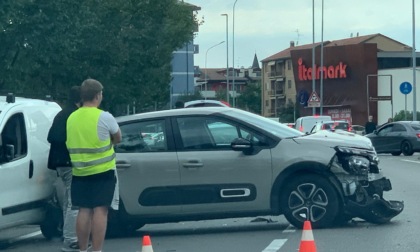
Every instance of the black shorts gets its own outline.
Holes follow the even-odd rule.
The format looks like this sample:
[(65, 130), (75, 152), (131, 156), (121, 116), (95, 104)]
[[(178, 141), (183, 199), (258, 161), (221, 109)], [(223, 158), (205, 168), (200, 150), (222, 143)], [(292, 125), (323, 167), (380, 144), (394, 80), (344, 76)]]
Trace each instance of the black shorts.
[(73, 176), (72, 180), (71, 189), (71, 197), (72, 205), (76, 207), (87, 208), (93, 208), (101, 206), (110, 206), (112, 202), (116, 185), (116, 178), (114, 169), (106, 172), (98, 174), (87, 176)]

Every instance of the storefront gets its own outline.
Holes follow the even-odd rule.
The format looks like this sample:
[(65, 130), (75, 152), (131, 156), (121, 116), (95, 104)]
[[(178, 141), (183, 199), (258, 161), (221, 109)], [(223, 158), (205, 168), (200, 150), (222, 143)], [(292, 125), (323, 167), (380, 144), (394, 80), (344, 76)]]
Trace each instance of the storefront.
[[(329, 115), (335, 120), (347, 120), (355, 124), (359, 124), (363, 125), (366, 121), (368, 116), (368, 108), (370, 114), (377, 118), (378, 112), (377, 102), (373, 100), (369, 102), (368, 96), (373, 97), (377, 97), (378, 92), (377, 87), (377, 78), (370, 78), (377, 76), (378, 71), (377, 54), (377, 45), (368, 43), (335, 46), (333, 42), (324, 46), (323, 61), (324, 63), (321, 69), (320, 60), (320, 55), (321, 47), (317, 46), (315, 52), (315, 76), (312, 76), (312, 49), (292, 50), (291, 54), (297, 97), (301, 116), (312, 115), (313, 108), (308, 106), (309, 104), (304, 100), (312, 94), (312, 80), (315, 79), (315, 92), (323, 99), (322, 110), (322, 115)], [(321, 95), (321, 71), (323, 71), (323, 86)], [(316, 107), (316, 114), (321, 114), (321, 107)], [(367, 84), (369, 78), (369, 86)]]

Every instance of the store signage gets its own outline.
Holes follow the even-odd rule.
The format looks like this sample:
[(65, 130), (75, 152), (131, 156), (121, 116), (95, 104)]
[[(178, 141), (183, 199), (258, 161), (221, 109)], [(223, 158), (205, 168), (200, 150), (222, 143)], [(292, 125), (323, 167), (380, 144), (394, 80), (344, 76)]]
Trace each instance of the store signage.
[[(323, 78), (326, 79), (343, 79), (347, 78), (347, 74), (346, 70), (348, 65), (341, 62), (340, 61), (337, 65), (323, 66), (322, 68), (323, 74)], [(298, 58), (298, 77), (300, 81), (312, 80), (312, 67), (307, 67), (307, 66), (303, 64), (303, 62), (302, 58)], [(315, 78), (316, 80), (320, 79), (321, 67), (315, 65), (315, 74), (316, 74)]]

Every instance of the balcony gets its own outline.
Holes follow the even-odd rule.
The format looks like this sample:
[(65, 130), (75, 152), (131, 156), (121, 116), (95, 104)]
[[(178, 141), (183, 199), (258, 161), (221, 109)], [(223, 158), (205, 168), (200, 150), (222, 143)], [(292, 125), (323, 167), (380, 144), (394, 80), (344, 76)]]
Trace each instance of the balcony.
[(274, 78), (283, 77), (284, 74), (283, 71), (272, 71), (268, 73), (270, 78)]
[(268, 93), (269, 96), (274, 96), (278, 97), (281, 96), (285, 96), (284, 91), (285, 90), (282, 89), (278, 90), (269, 90)]

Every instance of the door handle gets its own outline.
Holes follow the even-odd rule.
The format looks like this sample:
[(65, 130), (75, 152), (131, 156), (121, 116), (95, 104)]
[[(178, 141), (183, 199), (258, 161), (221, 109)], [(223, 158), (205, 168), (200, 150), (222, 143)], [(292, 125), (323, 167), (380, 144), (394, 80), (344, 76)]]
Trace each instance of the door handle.
[(126, 161), (117, 161), (116, 163), (116, 167), (120, 169), (126, 169), (131, 167), (131, 164)]
[(183, 167), (188, 168), (198, 168), (203, 167), (203, 163), (199, 160), (188, 160), (188, 161), (183, 163)]

